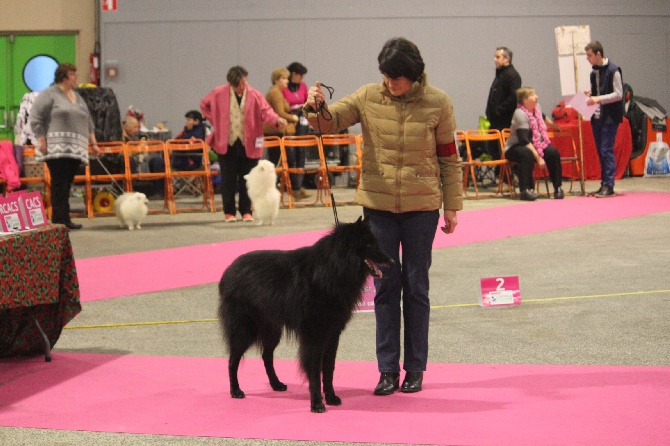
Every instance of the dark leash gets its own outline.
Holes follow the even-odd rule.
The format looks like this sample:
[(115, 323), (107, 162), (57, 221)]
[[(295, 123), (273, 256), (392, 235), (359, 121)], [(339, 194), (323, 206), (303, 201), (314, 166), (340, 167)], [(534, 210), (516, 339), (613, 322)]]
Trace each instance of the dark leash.
[[(326, 170), (325, 175), (328, 182), (329, 191), (334, 217), (336, 228), (339, 224), (339, 221), (337, 213), (336, 204), (328, 176), (328, 170), (327, 157), (324, 152), (324, 162)], [(331, 113), (325, 108), (325, 102), (323, 102), (318, 106), (315, 98), (315, 109), (317, 114), (321, 113), (324, 120), (327, 121), (331, 121), (332, 117)], [(328, 91), (329, 95), (329, 99), (332, 99), (334, 91), (334, 88), (323, 84), (319, 84)], [(317, 124), (320, 135), (324, 135), (323, 134), (318, 117), (317, 120)]]
[[(124, 189), (113, 177), (113, 176), (105, 165), (100, 158), (100, 155), (104, 155), (102, 154), (95, 154), (97, 155), (93, 158), (98, 161), (99, 164), (103, 169), (109, 176), (113, 186), (116, 186), (120, 191), (119, 195), (124, 193)], [(113, 192), (114, 191), (114, 187), (112, 187)]]

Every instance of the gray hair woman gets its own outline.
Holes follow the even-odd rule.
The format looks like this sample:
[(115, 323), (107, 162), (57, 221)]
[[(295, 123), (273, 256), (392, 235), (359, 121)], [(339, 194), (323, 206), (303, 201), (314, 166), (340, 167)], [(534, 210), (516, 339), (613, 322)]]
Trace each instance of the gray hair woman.
[(56, 68), (54, 83), (38, 95), (31, 109), (30, 115), (31, 127), (36, 137), (38, 157), (45, 159), (51, 176), (51, 192), (52, 223), (64, 224), (70, 229), (80, 229), (82, 225), (73, 223), (70, 218), (69, 193), (80, 164), (88, 164), (88, 148), (89, 142), (95, 154), (99, 152), (95, 135), (94, 125), (87, 105), (83, 99), (74, 89), (77, 84), (77, 68), (69, 63), (62, 63)]
[(533, 191), (534, 187), (533, 172), (536, 163), (542, 167), (546, 166), (554, 187), (554, 199), (564, 199), (564, 194), (562, 187), (562, 170), (559, 151), (551, 145), (547, 131), (547, 122), (553, 124), (542, 112), (538, 103), (538, 96), (533, 88), (521, 87), (516, 91), (518, 107), (513, 115), (510, 131), (505, 147), (505, 155), (508, 160), (518, 164), (517, 173), (519, 179), (520, 199), (526, 201), (534, 201), (538, 195)]

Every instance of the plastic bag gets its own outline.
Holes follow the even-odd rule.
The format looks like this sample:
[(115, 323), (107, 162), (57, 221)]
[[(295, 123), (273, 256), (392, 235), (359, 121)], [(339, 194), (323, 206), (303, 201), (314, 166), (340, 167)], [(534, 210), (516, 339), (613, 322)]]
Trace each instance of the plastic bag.
[(667, 143), (662, 140), (662, 133), (656, 133), (656, 141), (650, 143), (645, 160), (645, 164), (644, 177), (663, 177), (670, 176), (670, 148)]

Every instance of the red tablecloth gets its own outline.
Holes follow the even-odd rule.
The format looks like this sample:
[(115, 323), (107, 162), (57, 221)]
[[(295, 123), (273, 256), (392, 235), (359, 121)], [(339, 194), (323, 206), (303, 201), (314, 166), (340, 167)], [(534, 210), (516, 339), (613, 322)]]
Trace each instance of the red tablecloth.
[[(620, 180), (625, 172), (629, 162), (632, 151), (632, 139), (630, 126), (628, 121), (625, 117), (618, 129), (614, 149), (616, 168), (615, 178)], [(601, 176), (601, 171), (600, 164), (594, 140), (590, 121), (582, 121), (583, 152), (584, 160), (584, 171), (586, 180), (598, 180)], [(567, 123), (558, 123), (562, 130), (571, 132), (579, 155), (579, 134), (578, 121)], [(559, 150), (562, 156), (572, 156), (572, 147), (569, 141), (564, 138), (552, 142)], [(569, 177), (569, 172), (564, 172), (564, 175)]]
[(8, 235), (0, 236), (0, 357), (39, 354), (44, 353), (44, 341), (31, 317), (37, 320), (48, 338), (51, 348), (56, 343), (64, 326), (81, 311), (78, 281), (72, 249), (67, 228), (61, 225), (47, 225), (34, 230)]

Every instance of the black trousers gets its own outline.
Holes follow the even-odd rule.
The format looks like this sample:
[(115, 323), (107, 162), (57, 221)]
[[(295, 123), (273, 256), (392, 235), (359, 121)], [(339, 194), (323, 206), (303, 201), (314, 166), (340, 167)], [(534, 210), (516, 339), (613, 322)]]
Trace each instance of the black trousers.
[[(518, 164), (517, 173), (519, 180), (519, 191), (530, 190), (534, 189), (533, 171), (535, 167), (535, 159), (532, 151), (523, 145), (516, 145), (509, 148), (505, 153), (506, 159)], [(559, 151), (553, 146), (549, 145), (544, 150), (544, 159), (553, 185), (555, 190), (562, 186), (562, 170)]]
[(81, 163), (78, 159), (68, 158), (46, 160), (51, 176), (51, 185), (50, 189), (52, 212), (52, 223), (65, 224), (70, 222), (70, 209), (69, 200), (70, 190), (79, 167)]
[[(244, 175), (248, 174), (258, 163), (258, 159), (251, 159), (247, 157), (245, 147), (239, 139), (232, 146), (228, 146), (227, 154), (219, 157), (221, 170), (222, 184), (222, 197), (224, 214), (236, 215), (236, 208), (241, 215), (252, 213), (251, 206), (251, 201), (248, 195)], [(238, 205), (236, 206), (235, 198), (236, 192), (239, 193)]]

